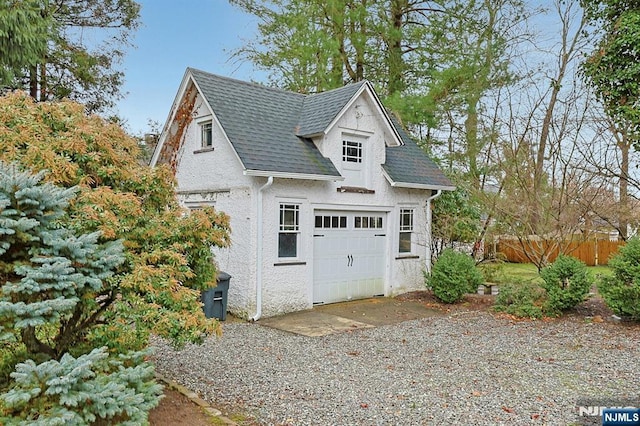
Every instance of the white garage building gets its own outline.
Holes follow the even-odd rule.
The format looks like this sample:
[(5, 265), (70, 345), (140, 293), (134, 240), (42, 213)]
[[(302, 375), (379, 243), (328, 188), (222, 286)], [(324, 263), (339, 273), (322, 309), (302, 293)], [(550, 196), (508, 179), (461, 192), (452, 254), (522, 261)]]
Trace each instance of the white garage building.
[(175, 170), (180, 202), (191, 209), (210, 204), (231, 216), (232, 246), (215, 252), (219, 268), (232, 276), (227, 300), (229, 311), (242, 317), (255, 319), (310, 308), (315, 304), (329, 303), (381, 295), (388, 296), (424, 287), (423, 271), (428, 268), (431, 213), (431, 202), (441, 191), (454, 189), (453, 185), (382, 106), (371, 84), (366, 81), (319, 94), (303, 95), (227, 78), (189, 68), (186, 72), (153, 156), (151, 165), (167, 163)]

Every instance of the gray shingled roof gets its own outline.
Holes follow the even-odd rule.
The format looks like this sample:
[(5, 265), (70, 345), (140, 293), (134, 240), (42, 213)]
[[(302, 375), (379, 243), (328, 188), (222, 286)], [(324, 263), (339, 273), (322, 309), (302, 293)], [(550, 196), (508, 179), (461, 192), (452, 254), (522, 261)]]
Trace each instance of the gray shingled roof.
[(327, 128), (342, 109), (352, 98), (366, 82), (363, 81), (358, 83), (353, 84), (329, 91), (316, 94), (309, 95), (305, 98), (301, 115), (300, 116), (300, 125), (297, 134), (301, 136), (313, 136), (321, 133)]
[(219, 76), (189, 68), (190, 72), (221, 124), (245, 168), (251, 170), (331, 176), (341, 176), (329, 158), (322, 156), (311, 140), (295, 136), (305, 96), (303, 95)]
[[(189, 68), (188, 70), (216, 115), (245, 168), (250, 170), (336, 177), (341, 176), (331, 161), (322, 155), (312, 141), (308, 137), (323, 132), (366, 82), (361, 82), (318, 94), (304, 95), (228, 78)], [(437, 188), (454, 188), (451, 183), (433, 161), (414, 142), (395, 119), (389, 114), (396, 129), (403, 140), (404, 145), (386, 148), (386, 163), (382, 166), (389, 177), (396, 183), (425, 185)]]
[(441, 170), (411, 138), (399, 123), (392, 113), (388, 113), (394, 126), (403, 140), (404, 145), (396, 146), (386, 147), (386, 162), (382, 166), (389, 177), (396, 183), (413, 184), (417, 184), (429, 186), (435, 189), (449, 189), (453, 190), (455, 187), (452, 183), (444, 174)]

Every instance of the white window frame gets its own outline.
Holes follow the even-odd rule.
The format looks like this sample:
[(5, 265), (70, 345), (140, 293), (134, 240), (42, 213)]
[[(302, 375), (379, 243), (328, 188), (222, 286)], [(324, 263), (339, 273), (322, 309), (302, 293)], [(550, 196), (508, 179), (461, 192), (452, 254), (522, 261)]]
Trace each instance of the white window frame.
[[(279, 202), (279, 210), (277, 247), (278, 259), (283, 260), (292, 260), (300, 258), (301, 243), (300, 220), (300, 204), (292, 202)], [(281, 254), (280, 237), (286, 235), (295, 234), (295, 256), (282, 256)], [(287, 223), (286, 218), (287, 212), (293, 212), (293, 223)]]
[(198, 123), (199, 127), (200, 139), (200, 145), (201, 149), (213, 149), (213, 120), (206, 120)]
[(384, 220), (382, 215), (379, 216), (375, 215), (356, 215), (354, 218), (354, 229), (383, 229)]
[(315, 229), (348, 229), (348, 219), (347, 215), (343, 214), (314, 214), (314, 225)]
[[(413, 243), (413, 236), (415, 228), (415, 208), (408, 208), (401, 208), (399, 212), (399, 216), (398, 243), (398, 253), (406, 255), (407, 254), (411, 254), (414, 252)], [(408, 251), (403, 245), (403, 241), (406, 242), (406, 237), (407, 233), (409, 236), (409, 244)], [(405, 237), (405, 239), (403, 240), (403, 234)]]
[(362, 141), (352, 140), (348, 138), (344, 138), (342, 146), (342, 161), (345, 163), (354, 163), (358, 164), (363, 162), (363, 155), (364, 145)]

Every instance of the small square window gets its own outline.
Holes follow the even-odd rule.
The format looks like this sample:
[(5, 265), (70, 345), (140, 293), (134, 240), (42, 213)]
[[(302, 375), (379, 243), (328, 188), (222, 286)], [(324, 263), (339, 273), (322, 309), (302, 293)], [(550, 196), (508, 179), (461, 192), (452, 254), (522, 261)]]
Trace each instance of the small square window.
[(343, 143), (343, 162), (362, 163), (362, 143), (360, 142), (349, 141), (345, 140)]
[(211, 121), (200, 124), (201, 132), (201, 148), (210, 148), (213, 146), (212, 127), (212, 123)]
[(333, 216), (325, 215), (327, 216), (317, 215), (315, 218), (315, 227), (318, 228), (332, 229), (341, 228), (347, 228), (347, 216)]

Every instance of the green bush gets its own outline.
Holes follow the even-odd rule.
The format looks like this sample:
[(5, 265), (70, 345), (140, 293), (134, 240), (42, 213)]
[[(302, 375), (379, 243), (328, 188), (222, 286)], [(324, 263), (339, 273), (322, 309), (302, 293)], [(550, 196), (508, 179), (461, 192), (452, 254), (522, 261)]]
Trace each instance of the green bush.
[(505, 278), (505, 271), (504, 262), (496, 259), (484, 262), (478, 266), (480, 271), (482, 274), (485, 282), (492, 283), (498, 283), (502, 282)]
[(561, 255), (550, 265), (541, 270), (540, 275), (543, 280), (542, 287), (547, 291), (547, 301), (545, 307), (546, 313), (555, 315), (559, 314), (563, 311), (573, 308), (584, 301), (593, 283), (591, 278), (588, 274), (586, 265), (578, 259), (572, 257)]
[(527, 318), (534, 318), (538, 319), (543, 317), (543, 308), (546, 302), (545, 291), (538, 284), (531, 282), (522, 282), (518, 283), (508, 283), (500, 286), (500, 291), (495, 300), (494, 308), (496, 311), (503, 312), (520, 317)]
[(598, 288), (600, 293), (608, 306), (613, 312), (623, 317), (635, 320), (640, 320), (640, 240), (636, 237), (627, 241), (626, 245), (620, 248), (619, 253), (611, 258), (609, 262), (609, 266), (613, 274), (612, 276), (605, 276), (601, 278)]
[(475, 292), (478, 286), (484, 283), (483, 277), (479, 270), (476, 268), (474, 260), (468, 255), (449, 249), (445, 249), (440, 255), (434, 264), (430, 276), (426, 277), (426, 285), (433, 290), (435, 296), (444, 303), (454, 303), (460, 301), (466, 293)]

